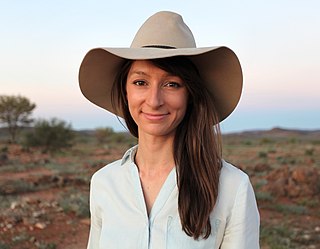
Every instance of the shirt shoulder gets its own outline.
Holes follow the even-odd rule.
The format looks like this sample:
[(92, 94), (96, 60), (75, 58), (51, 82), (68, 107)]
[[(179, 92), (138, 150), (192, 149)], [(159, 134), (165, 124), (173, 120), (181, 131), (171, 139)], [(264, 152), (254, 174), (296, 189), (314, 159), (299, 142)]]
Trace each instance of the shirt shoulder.
[(92, 177), (92, 181), (95, 181), (101, 179), (105, 179), (109, 177), (113, 174), (120, 170), (121, 164), (121, 159), (117, 160), (104, 166), (94, 173)]
[(245, 182), (249, 182), (249, 178), (247, 174), (246, 173), (230, 163), (229, 163), (224, 160), (222, 162), (222, 167), (220, 177), (220, 183), (223, 184), (234, 186), (236, 189), (241, 183)]
[(94, 173), (91, 181), (94, 182), (101, 180), (105, 181), (114, 179), (125, 171), (132, 162), (133, 164), (133, 160), (136, 150), (137, 146), (134, 146), (125, 152), (122, 158), (118, 160), (112, 162), (106, 165)]
[(221, 215), (225, 219), (230, 215), (235, 204), (237, 197), (241, 192), (246, 191), (251, 188), (251, 184), (248, 175), (244, 172), (238, 168), (231, 164), (225, 161), (222, 162), (222, 167), (219, 180), (219, 185), (218, 196), (215, 210), (220, 217)]

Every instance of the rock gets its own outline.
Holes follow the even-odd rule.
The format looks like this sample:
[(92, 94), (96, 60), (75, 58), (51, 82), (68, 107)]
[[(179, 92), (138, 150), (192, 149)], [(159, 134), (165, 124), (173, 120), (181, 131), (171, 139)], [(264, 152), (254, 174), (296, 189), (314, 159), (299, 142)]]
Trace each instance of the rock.
[(32, 237), (31, 236), (29, 240), (31, 243), (35, 243), (37, 241), (35, 237), (33, 236)]
[(272, 171), (266, 176), (266, 178), (269, 184), (263, 186), (262, 191), (270, 192), (273, 196), (280, 197), (288, 197), (293, 198), (318, 196), (320, 191), (319, 182), (320, 174), (318, 170), (314, 167), (300, 167), (290, 168), (286, 166)]
[(43, 210), (39, 210), (41, 211), (34, 211), (32, 214), (32, 215), (34, 218), (38, 218), (45, 214), (45, 211)]
[(45, 223), (41, 222), (37, 222), (34, 226), (35, 228), (40, 229), (42, 230), (46, 228), (47, 226)]
[(83, 224), (90, 226), (90, 219), (82, 219), (81, 222)]
[(275, 180), (269, 184), (265, 185), (265, 187), (263, 187), (263, 190), (270, 193), (272, 196), (281, 197), (286, 196), (287, 194), (286, 189), (283, 187), (287, 184), (287, 180), (282, 178), (278, 178), (280, 179)]
[(301, 192), (301, 186), (296, 184), (297, 183), (293, 181), (291, 177), (290, 179), (289, 177), (288, 182), (286, 186), (282, 186), (286, 189), (287, 196), (291, 198), (299, 197)]
[(15, 201), (11, 203), (10, 207), (12, 210), (15, 209), (19, 206), (19, 203)]
[(267, 192), (268, 192), (273, 196), (279, 197), (283, 197), (287, 195), (287, 192), (285, 186), (289, 185), (288, 184), (289, 174), (289, 168), (286, 166), (279, 168), (270, 172), (266, 177), (267, 180), (269, 184), (266, 184), (266, 185), (262, 187), (262, 191)]
[(12, 229), (13, 227), (13, 225), (9, 223), (7, 224), (6, 225), (7, 230), (8, 229)]
[(302, 237), (303, 240), (308, 241), (312, 238), (310, 234), (304, 234)]
[(309, 249), (317, 249), (317, 246), (315, 245), (310, 245), (306, 248)]
[(271, 168), (269, 164), (263, 163), (259, 163), (254, 166), (254, 171), (257, 172), (262, 172), (269, 171)]
[(314, 182), (318, 177), (319, 174), (318, 173), (316, 169), (311, 167), (297, 167), (292, 170), (291, 176), (294, 181), (298, 183), (305, 183), (310, 182), (310, 180)]

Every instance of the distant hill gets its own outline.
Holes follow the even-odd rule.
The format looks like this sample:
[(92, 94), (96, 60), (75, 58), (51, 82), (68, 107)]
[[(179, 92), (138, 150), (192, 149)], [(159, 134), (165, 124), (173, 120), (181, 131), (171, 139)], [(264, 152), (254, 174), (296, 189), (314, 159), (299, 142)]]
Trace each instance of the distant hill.
[[(263, 137), (278, 138), (297, 137), (309, 139), (314, 140), (320, 140), (320, 129), (318, 130), (287, 129), (285, 128), (275, 127), (275, 128), (268, 130), (252, 130), (240, 132), (229, 133), (223, 134), (223, 136), (230, 137), (230, 136), (237, 137), (243, 137), (258, 138)], [(85, 130), (75, 130), (75, 133), (80, 134), (78, 135), (93, 136), (94, 134), (94, 129), (89, 129)], [(3, 140), (9, 137), (8, 132), (6, 128), (0, 127), (0, 140)], [(24, 131), (30, 130), (33, 128), (24, 128)], [(125, 134), (129, 132), (119, 132)]]
[(274, 128), (269, 130), (255, 130), (239, 132), (225, 134), (224, 136), (228, 136), (251, 137), (268, 137), (272, 138), (272, 137), (276, 138), (291, 137), (303, 137), (307, 139), (320, 139), (320, 130), (307, 130), (293, 129), (289, 129), (277, 127)]

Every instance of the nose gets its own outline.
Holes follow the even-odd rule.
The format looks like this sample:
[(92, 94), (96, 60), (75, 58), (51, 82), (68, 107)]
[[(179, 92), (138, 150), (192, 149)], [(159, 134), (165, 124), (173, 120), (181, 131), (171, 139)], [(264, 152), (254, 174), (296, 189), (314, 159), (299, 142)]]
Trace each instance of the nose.
[(154, 85), (150, 87), (146, 97), (146, 102), (150, 107), (154, 108), (161, 107), (159, 106), (163, 105), (163, 98), (161, 88), (156, 85)]

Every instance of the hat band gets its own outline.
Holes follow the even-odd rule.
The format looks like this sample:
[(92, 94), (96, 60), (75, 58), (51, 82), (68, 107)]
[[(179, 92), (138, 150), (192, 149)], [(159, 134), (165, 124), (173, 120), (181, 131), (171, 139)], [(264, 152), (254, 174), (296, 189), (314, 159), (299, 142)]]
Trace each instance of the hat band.
[(163, 45), (148, 45), (146, 46), (141, 46), (144, 48), (155, 48), (170, 49), (176, 49), (176, 47), (174, 47)]

